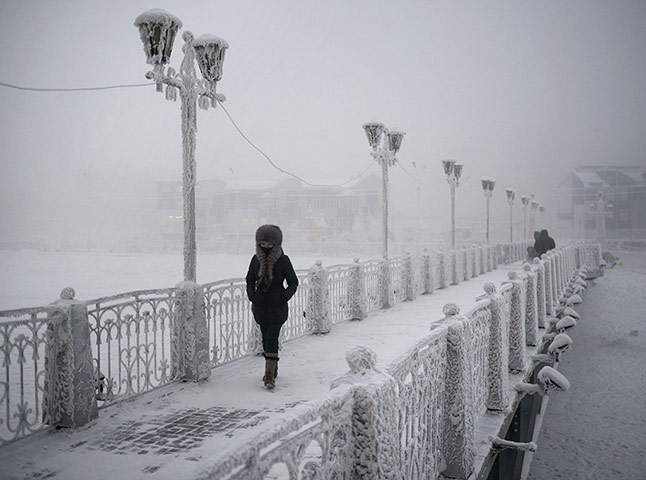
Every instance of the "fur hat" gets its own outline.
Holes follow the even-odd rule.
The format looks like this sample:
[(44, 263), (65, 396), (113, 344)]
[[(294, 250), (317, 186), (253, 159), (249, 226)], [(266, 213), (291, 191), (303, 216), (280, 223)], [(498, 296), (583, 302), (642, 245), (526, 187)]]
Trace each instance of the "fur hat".
[(282, 243), (283, 235), (281, 230), (277, 225), (266, 224), (258, 228), (255, 235), (256, 245), (258, 245), (263, 241), (270, 242), (276, 245), (280, 246)]

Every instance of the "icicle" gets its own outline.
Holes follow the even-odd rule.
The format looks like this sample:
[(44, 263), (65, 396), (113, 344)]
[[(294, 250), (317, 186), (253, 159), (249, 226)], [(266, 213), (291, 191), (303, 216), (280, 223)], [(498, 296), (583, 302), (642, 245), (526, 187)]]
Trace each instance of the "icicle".
[(176, 101), (177, 97), (177, 91), (176, 87), (169, 85), (166, 88), (165, 96), (166, 100), (172, 101)]

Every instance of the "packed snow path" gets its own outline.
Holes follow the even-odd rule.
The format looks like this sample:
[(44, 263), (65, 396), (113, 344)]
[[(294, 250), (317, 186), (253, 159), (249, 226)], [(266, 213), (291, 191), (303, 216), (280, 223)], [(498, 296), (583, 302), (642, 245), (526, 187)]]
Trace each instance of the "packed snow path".
[(531, 464), (529, 479), (535, 480), (552, 479), (590, 480), (615, 479), (633, 480), (646, 478), (646, 348), (646, 255), (618, 253), (625, 266), (606, 271), (604, 276), (589, 284), (583, 295), (584, 302), (577, 309), (582, 321), (569, 333), (574, 343), (569, 352), (561, 358), (559, 369), (571, 382), (571, 389), (565, 394), (550, 397), (538, 441), (538, 449)]
[(264, 359), (260, 356), (249, 357), (215, 368), (210, 379), (203, 383), (174, 383), (130, 401), (126, 401), (104, 409), (98, 420), (87, 427), (76, 431), (61, 430), (45, 432), (0, 449), (1, 479), (39, 478), (86, 479), (90, 469), (92, 478), (176, 478), (187, 475), (198, 466), (200, 461), (212, 456), (235, 439), (254, 435), (254, 428), (306, 401), (320, 398), (329, 391), (331, 381), (349, 371), (344, 354), (355, 345), (367, 345), (377, 353), (378, 368), (387, 365), (415, 341), (428, 333), (431, 323), (443, 319), (442, 308), (448, 302), (457, 303), (464, 312), (474, 305), (476, 297), (482, 295), (484, 282), (491, 282), (497, 285), (506, 280), (508, 270), (521, 270), (520, 262), (510, 265), (499, 265), (498, 269), (448, 288), (437, 290), (431, 295), (424, 295), (411, 302), (398, 303), (388, 310), (380, 310), (363, 320), (340, 323), (327, 335), (310, 335), (285, 344), (280, 354), (279, 372), (276, 389), (269, 391), (262, 386)]

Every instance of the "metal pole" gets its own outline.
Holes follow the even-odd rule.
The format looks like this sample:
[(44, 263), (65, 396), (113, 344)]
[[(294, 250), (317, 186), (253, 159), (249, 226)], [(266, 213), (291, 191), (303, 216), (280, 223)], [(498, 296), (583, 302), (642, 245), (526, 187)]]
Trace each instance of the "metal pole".
[(510, 210), (510, 243), (513, 243), (513, 203), (511, 202), (509, 202)]
[(490, 217), (489, 219), (490, 211), (490, 197), (491, 196), (487, 195), (486, 200), (486, 243), (489, 244), (490, 240)]
[(383, 234), (383, 251), (382, 249), (383, 258), (388, 258), (388, 160), (382, 157), (381, 161), (382, 171), (382, 212)]
[(452, 249), (455, 249), (455, 245), (456, 241), (455, 236), (455, 193), (456, 187), (454, 182), (451, 182), (451, 241)]
[(194, 51), (191, 44), (187, 44), (185, 50), (185, 56), (181, 66), (187, 74), (183, 75), (183, 88), (180, 89), (181, 107), (182, 146), (183, 160), (183, 185), (184, 203), (183, 208), (184, 222), (184, 281), (196, 282), (196, 244), (195, 201), (196, 168), (195, 159), (196, 133), (196, 108), (197, 98), (195, 87)]
[(524, 240), (527, 240), (527, 207), (525, 204), (523, 207), (524, 221), (523, 225), (525, 226), (523, 228), (524, 232)]

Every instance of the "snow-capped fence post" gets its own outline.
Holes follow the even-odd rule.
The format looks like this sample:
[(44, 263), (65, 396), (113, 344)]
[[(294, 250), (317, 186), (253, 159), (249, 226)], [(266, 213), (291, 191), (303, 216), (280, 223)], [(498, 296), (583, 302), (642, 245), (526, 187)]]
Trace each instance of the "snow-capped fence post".
[(449, 251), (451, 270), (451, 285), (456, 285), (459, 283), (458, 272), (457, 251), (454, 249)]
[(545, 286), (545, 272), (544, 261), (538, 258), (534, 258), (533, 261), (536, 274), (536, 288), (537, 296), (536, 294), (537, 312), (537, 324), (539, 328), (545, 328), (546, 309)]
[(351, 268), (349, 285), (348, 298), (350, 313), (350, 320), (363, 320), (366, 316), (365, 276), (364, 269), (358, 258), (354, 258), (354, 262)]
[(447, 287), (446, 271), (445, 266), (445, 253), (442, 249), (437, 253), (438, 263), (438, 276), (439, 284), (438, 289), (442, 289)]
[(433, 293), (434, 289), (433, 266), (431, 262), (430, 256), (429, 252), (425, 248), (422, 258), (422, 265), (423, 287), (423, 294), (429, 294)]
[(551, 257), (547, 254), (542, 254), (542, 260), (544, 265), (545, 277), (545, 307), (546, 315), (553, 315), (554, 311), (553, 296), (553, 278), (551, 264)]
[(416, 298), (416, 294), (414, 286), (414, 278), (413, 265), (412, 258), (410, 253), (405, 253), (403, 260), (403, 279), (404, 299), (407, 301), (411, 301)]
[(449, 324), (446, 336), (447, 342), (447, 365), (445, 371), (445, 390), (443, 404), (442, 435), (442, 452), (446, 463), (446, 467), (442, 474), (447, 477), (465, 479), (473, 472), (475, 453), (475, 408), (473, 404), (475, 396), (474, 390), (475, 386), (472, 380), (473, 370), (473, 359), (469, 351), (473, 333), (465, 316), (460, 314), (459, 306), (450, 302), (443, 307), (444, 318), (443, 322)]
[(525, 298), (525, 324), (526, 344), (530, 346), (536, 346), (538, 339), (538, 326), (537, 309), (536, 305), (537, 301), (536, 280), (536, 274), (529, 263), (525, 263), (523, 267), (525, 278), (525, 289), (526, 293)]
[(525, 358), (525, 342), (526, 338), (525, 329), (525, 290), (523, 280), (519, 278), (516, 272), (512, 271), (508, 273), (508, 281), (503, 283), (507, 283), (511, 284), (511, 302), (509, 332), (509, 370), (513, 372), (519, 372), (524, 370)]
[(392, 286), (392, 280), (390, 262), (386, 257), (380, 261), (379, 276), (379, 285), (381, 304), (381, 308), (384, 309), (390, 308), (394, 302), (394, 294)]
[(485, 270), (489, 273), (492, 269), (492, 248), (490, 245), (486, 245), (484, 248), (486, 260), (485, 258)]
[(171, 355), (172, 371), (177, 373), (179, 379), (185, 381), (200, 381), (208, 379), (211, 374), (211, 366), (209, 354), (209, 342), (203, 289), (199, 284), (189, 281), (182, 281), (175, 286), (184, 291), (179, 301), (179, 313), (177, 322), (174, 326), (171, 341), (172, 346), (171, 352), (175, 353)]
[(484, 247), (480, 246), (476, 248), (478, 248), (479, 256), (479, 274), (484, 274), (485, 272), (485, 267), (486, 263), (485, 256), (485, 252)]
[(90, 331), (86, 304), (74, 299), (75, 291), (69, 286), (61, 291), (60, 299), (53, 303), (56, 308), (48, 317), (47, 334), (53, 336), (45, 349), (45, 371), (43, 395), (43, 422), (52, 426), (76, 428), (86, 424), (98, 417), (94, 367), (91, 348)]
[(343, 385), (351, 385), (353, 389), (352, 435), (353, 478), (403, 480), (401, 472), (401, 454), (399, 432), (398, 433), (397, 385), (393, 377), (376, 369), (376, 354), (366, 346), (355, 346), (346, 355), (346, 360), (351, 370), (331, 383), (331, 388)]
[(462, 275), (463, 281), (467, 281), (469, 279), (468, 266), (468, 249), (465, 247), (460, 250), (462, 263)]
[(328, 273), (327, 269), (323, 266), (321, 260), (316, 260), (315, 264), (308, 270), (308, 281), (310, 290), (309, 295), (307, 313), (312, 326), (312, 332), (316, 334), (324, 334), (330, 332), (332, 325), (329, 296)]
[(498, 269), (499, 262), (500, 260), (500, 255), (501, 247), (498, 243), (492, 247), (492, 266), (494, 270)]
[(475, 247), (471, 247), (470, 249), (472, 270), (471, 273), (472, 278), (473, 277), (477, 277), (478, 273), (477, 260), (477, 248)]
[(509, 403), (508, 388), (509, 325), (508, 319), (504, 317), (502, 309), (503, 297), (496, 292), (495, 284), (488, 282), (483, 287), (485, 293), (484, 297), (490, 300), (490, 308), (491, 316), (488, 355), (488, 393), (486, 404), (487, 410), (500, 411), (506, 409)]

